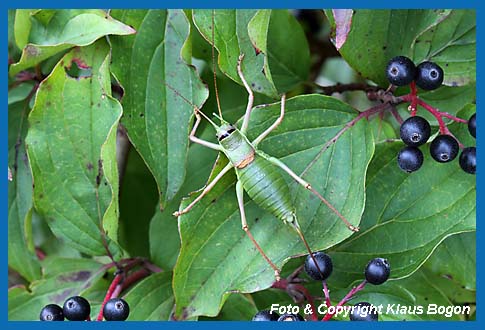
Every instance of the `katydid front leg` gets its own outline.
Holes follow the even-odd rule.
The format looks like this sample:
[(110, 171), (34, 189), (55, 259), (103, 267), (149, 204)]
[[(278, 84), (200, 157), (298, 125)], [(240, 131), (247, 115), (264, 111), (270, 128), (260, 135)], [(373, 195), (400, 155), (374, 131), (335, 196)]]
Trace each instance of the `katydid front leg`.
[(182, 210), (174, 212), (173, 215), (175, 216), (179, 216), (186, 213), (190, 211), (190, 209), (206, 195), (215, 185), (229, 170), (233, 168), (233, 165), (229, 162), (217, 175), (204, 189), (200, 195), (195, 199), (186, 207)]
[(240, 54), (237, 65), (237, 68), (238, 74), (244, 85), (248, 93), (248, 102), (245, 114), (242, 125), (240, 131), (244, 134), (246, 134), (249, 122), (252, 109), (254, 100), (254, 95), (242, 72), (242, 67), (241, 69), (242, 62), (244, 58), (244, 54)]

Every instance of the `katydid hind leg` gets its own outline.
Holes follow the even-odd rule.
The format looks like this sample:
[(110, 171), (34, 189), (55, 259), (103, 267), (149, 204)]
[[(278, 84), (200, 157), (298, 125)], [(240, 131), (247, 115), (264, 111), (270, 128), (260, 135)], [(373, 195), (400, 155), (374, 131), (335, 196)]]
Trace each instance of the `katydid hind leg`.
[(273, 157), (268, 157), (268, 160), (275, 165), (279, 167), (287, 173), (296, 181), (306, 189), (308, 190), (316, 196), (333, 212), (341, 219), (350, 230), (355, 232), (359, 231), (359, 228), (351, 224), (336, 208), (317, 191), (306, 181), (291, 170), (288, 166), (278, 159)]
[(286, 96), (284, 93), (281, 98), (280, 116), (279, 114), (279, 116), (271, 126), (262, 133), (253, 141), (252, 142), (253, 146), (255, 147), (266, 137), (281, 123), (284, 117), (285, 111)]
[(186, 207), (182, 210), (174, 212), (173, 216), (179, 216), (186, 213), (190, 211), (190, 209), (198, 203), (216, 184), (233, 166), (232, 163), (228, 163), (216, 176), (211, 182), (207, 184), (207, 185), (199, 196), (195, 199)]
[(247, 224), (244, 205), (243, 194), (244, 190), (241, 181), (236, 182), (236, 194), (241, 218), (242, 228), (261, 255), (271, 267), (275, 273), (276, 282), (280, 280), (280, 270), (271, 260), (265, 253), (258, 243), (256, 241), (251, 233)]

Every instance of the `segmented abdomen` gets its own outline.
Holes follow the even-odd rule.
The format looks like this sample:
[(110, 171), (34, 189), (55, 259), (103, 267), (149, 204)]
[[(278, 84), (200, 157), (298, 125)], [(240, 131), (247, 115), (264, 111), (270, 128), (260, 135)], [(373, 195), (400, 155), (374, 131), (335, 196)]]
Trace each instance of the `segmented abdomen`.
[(248, 165), (241, 169), (236, 168), (236, 172), (239, 179), (242, 183), (244, 189), (255, 203), (281, 220), (292, 222), (294, 215), (294, 208), (292, 204), (289, 188), (279, 168), (256, 153), (254, 160)]

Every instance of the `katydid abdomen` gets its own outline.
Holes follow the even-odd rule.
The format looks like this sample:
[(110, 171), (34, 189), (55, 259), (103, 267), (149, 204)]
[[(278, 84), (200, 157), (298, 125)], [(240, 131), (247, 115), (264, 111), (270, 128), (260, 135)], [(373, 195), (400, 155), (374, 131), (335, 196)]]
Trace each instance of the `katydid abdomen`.
[(251, 162), (243, 168), (236, 168), (236, 172), (238, 179), (242, 184), (244, 189), (252, 200), (259, 206), (285, 222), (293, 223), (295, 219), (295, 212), (293, 207), (289, 188), (279, 168), (271, 163), (257, 152)]

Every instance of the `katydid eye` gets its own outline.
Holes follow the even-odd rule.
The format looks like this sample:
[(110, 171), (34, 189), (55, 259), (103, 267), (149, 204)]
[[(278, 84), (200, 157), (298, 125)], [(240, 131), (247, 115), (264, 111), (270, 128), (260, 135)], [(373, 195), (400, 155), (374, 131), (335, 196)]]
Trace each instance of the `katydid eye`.
[(226, 138), (232, 133), (236, 130), (234, 129), (236, 128), (232, 127), (230, 129), (225, 132), (220, 136), (218, 138), (219, 141), (221, 141)]

